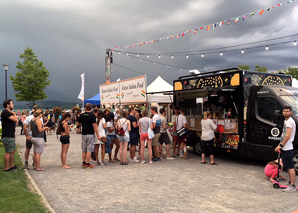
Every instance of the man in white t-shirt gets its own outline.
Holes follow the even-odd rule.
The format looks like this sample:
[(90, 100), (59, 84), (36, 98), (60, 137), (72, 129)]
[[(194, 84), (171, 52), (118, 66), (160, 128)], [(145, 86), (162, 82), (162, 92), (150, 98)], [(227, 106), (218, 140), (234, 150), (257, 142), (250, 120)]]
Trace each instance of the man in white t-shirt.
[[(185, 116), (186, 112), (187, 111), (183, 108), (181, 108), (180, 111), (181, 114), (177, 116), (177, 131), (184, 127), (187, 129), (187, 120)], [(182, 158), (187, 159), (186, 142), (187, 144), (187, 134), (182, 137), (178, 137), (178, 142), (180, 142), (181, 143), (180, 148), (180, 153), (179, 157)]]
[(282, 191), (289, 192), (293, 192), (297, 191), (296, 187), (295, 186), (295, 176), (296, 176), (294, 168), (293, 157), (293, 142), (295, 137), (296, 129), (296, 125), (295, 121), (291, 118), (292, 112), (292, 108), (289, 106), (285, 106), (283, 109), (283, 114), (285, 118), (282, 135), (281, 136), (281, 143), (274, 149), (277, 153), (280, 149), (281, 151), (281, 155), (283, 163), (284, 169), (285, 167), (288, 171), (290, 182), (290, 186), (287, 188)]
[[(173, 155), (172, 157), (176, 158), (176, 152), (178, 157), (179, 156), (180, 144), (181, 144), (179, 140), (178, 141), (178, 136), (176, 132), (177, 130), (177, 118), (179, 115), (179, 109), (180, 108), (176, 107), (174, 109), (174, 115), (172, 116), (173, 130)], [(176, 144), (177, 146), (177, 153), (176, 150)]]
[(152, 139), (152, 143), (154, 150), (154, 156), (153, 161), (157, 161), (160, 162), (160, 156), (159, 151), (160, 153), (159, 146), (159, 139), (161, 134), (160, 131), (161, 122), (161, 118), (157, 111), (157, 107), (156, 106), (152, 106), (151, 109), (151, 114), (154, 115), (152, 119), (153, 126), (154, 138)]

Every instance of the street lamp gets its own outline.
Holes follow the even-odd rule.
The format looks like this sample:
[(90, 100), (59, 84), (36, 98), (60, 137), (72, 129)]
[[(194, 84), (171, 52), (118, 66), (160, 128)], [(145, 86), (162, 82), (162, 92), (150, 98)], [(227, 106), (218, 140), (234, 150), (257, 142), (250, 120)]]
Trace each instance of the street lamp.
[(3, 65), (5, 72), (5, 100), (7, 100), (7, 72), (9, 65), (7, 64), (3, 64)]

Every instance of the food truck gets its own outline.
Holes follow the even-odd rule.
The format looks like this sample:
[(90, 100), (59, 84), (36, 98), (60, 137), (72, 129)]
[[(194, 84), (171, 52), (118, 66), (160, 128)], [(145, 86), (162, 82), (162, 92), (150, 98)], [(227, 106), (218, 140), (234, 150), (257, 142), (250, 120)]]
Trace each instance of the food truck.
[(288, 75), (267, 73), (243, 70), (239, 68), (229, 68), (229, 69), (213, 71), (195, 75), (183, 76), (174, 81), (174, 104), (180, 108), (185, 108), (187, 112), (187, 121), (190, 132), (188, 139), (188, 145), (192, 145), (195, 153), (200, 154), (202, 149), (201, 141), (200, 137), (202, 133), (201, 123), (204, 111), (212, 111), (212, 121), (219, 126), (215, 132), (216, 137), (215, 146), (217, 151), (226, 152), (233, 154), (267, 160), (276, 159), (277, 154), (274, 150), (280, 141), (284, 119), (282, 112), (284, 106), (288, 105), (292, 107), (293, 111), (292, 116), (296, 123), (297, 127), (295, 139), (293, 143), (294, 147), (294, 159), (296, 173), (298, 173), (298, 88), (291, 87), (292, 83), (292, 77)]

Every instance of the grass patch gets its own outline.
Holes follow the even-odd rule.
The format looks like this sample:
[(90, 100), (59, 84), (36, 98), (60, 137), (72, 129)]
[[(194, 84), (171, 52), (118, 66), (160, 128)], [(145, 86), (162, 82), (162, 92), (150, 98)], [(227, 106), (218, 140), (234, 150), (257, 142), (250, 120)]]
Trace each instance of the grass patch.
[[(36, 193), (31, 191), (28, 185), (29, 181), (23, 169), (17, 169), (17, 171), (7, 172), (3, 172), (4, 166), (4, 159), (3, 159), (5, 151), (4, 152), (4, 147), (0, 147), (0, 212), (3, 213), (9, 212), (10, 213), (35, 213), (39, 213), (48, 212), (45, 206), (41, 202), (41, 197)], [(15, 157), (15, 163), (18, 167), (22, 167), (22, 162), (19, 155), (16, 150)]]

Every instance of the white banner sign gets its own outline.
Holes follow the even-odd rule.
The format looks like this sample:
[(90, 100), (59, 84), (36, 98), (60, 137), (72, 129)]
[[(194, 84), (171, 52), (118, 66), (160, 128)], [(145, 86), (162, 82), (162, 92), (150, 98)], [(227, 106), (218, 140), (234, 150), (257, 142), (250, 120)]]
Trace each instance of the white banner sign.
[[(120, 104), (131, 103), (146, 103), (146, 76), (141, 76), (139, 77), (138, 77), (121, 81), (103, 85), (100, 85), (100, 88), (101, 104), (115, 104), (122, 103)], [(120, 91), (119, 89), (120, 86)]]
[(79, 94), (78, 99), (82, 99), (80, 100), (84, 101), (84, 90), (85, 86), (84, 85), (85, 73), (83, 74), (81, 74), (81, 90)]

